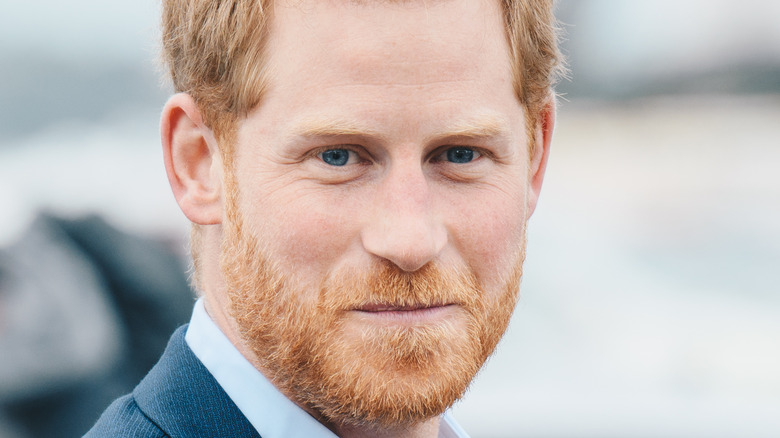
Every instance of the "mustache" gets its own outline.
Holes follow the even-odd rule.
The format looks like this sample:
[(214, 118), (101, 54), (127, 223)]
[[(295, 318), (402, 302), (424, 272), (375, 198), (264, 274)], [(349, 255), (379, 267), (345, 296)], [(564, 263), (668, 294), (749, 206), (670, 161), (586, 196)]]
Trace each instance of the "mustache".
[(456, 305), (467, 307), (472, 307), (481, 295), (475, 275), (465, 268), (444, 268), (434, 261), (413, 272), (404, 271), (388, 261), (382, 260), (374, 263), (371, 267), (362, 269), (350, 268), (327, 276), (319, 290), (319, 306), (330, 311), (339, 311), (369, 308), (388, 308), (411, 309)]

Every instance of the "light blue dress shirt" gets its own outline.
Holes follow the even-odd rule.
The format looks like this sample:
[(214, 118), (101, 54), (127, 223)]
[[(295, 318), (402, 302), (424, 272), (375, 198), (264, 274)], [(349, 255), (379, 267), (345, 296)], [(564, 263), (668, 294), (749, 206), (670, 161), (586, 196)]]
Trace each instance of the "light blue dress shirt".
[[(282, 394), (239, 352), (207, 314), (202, 298), (196, 302), (185, 338), (189, 347), (214, 377), (230, 398), (263, 438), (337, 438), (334, 434), (313, 417)], [(469, 438), (465, 432), (447, 412), (440, 423), (438, 438)]]

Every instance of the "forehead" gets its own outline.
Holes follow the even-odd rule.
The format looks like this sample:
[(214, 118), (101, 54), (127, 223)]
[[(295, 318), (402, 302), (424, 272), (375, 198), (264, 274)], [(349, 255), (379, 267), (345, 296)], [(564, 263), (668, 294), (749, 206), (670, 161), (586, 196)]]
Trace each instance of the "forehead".
[[(271, 34), (271, 52), (275, 46), (283, 51), (275, 53), (288, 61), (317, 64), (338, 60), (344, 68), (342, 72), (354, 72), (355, 78), (366, 79), (366, 72), (380, 83), (383, 78), (381, 72), (373, 70), (376, 62), (380, 61), (388, 68), (383, 71), (396, 73), (400, 70), (421, 73), (434, 64), (439, 73), (446, 75), (439, 80), (448, 80), (448, 74), (464, 69), (471, 70), (486, 67), (485, 62), (491, 55), (508, 58), (508, 48), (498, 3), (494, 0), (395, 1), (309, 0), (283, 0), (275, 5)], [(392, 76), (393, 83), (398, 81), (397, 76)], [(414, 81), (420, 77), (409, 77)]]
[(481, 113), (502, 112), (501, 105), (518, 105), (514, 96), (509, 50), (500, 6), (496, 0), (406, 0), (402, 1), (340, 0), (281, 0), (275, 4), (266, 55), (270, 74), (264, 102), (277, 106), (277, 114), (316, 118), (327, 112), (338, 118), (348, 118), (358, 114), (385, 124), (392, 121), (402, 122), (398, 112), (425, 110), (420, 113), (450, 117), (469, 104)]

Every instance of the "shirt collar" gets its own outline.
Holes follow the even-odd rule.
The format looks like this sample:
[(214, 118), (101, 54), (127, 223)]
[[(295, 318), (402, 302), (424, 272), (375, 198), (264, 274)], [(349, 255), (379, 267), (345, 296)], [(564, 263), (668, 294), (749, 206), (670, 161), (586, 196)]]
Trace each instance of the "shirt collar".
[[(337, 438), (332, 432), (301, 408), (287, 398), (237, 350), (206, 312), (203, 299), (198, 299), (195, 305), (185, 338), (188, 346), (209, 371), (260, 435), (265, 438)], [(440, 424), (439, 438), (468, 438), (468, 436), (449, 414), (445, 413)]]

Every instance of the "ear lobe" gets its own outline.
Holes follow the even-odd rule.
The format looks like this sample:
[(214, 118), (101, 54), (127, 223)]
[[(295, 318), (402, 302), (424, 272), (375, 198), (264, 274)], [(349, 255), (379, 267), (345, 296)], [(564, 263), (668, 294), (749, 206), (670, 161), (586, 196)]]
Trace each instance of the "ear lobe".
[(536, 207), (540, 193), (547, 165), (555, 122), (556, 112), (555, 95), (551, 92), (547, 103), (542, 110), (536, 123), (533, 150), (529, 166), (529, 180), (527, 214), (528, 218), (532, 214)]
[(180, 93), (171, 97), (164, 107), (161, 118), (161, 139), (166, 173), (175, 198), (186, 217), (195, 224), (205, 225), (221, 223), (222, 213), (222, 173), (220, 156), (217, 144), (212, 132), (203, 122), (199, 108), (190, 95)]

